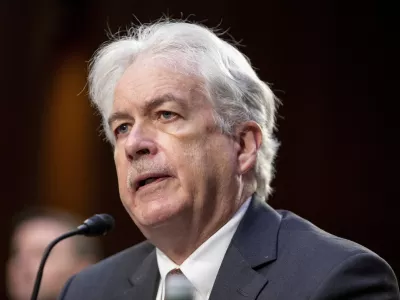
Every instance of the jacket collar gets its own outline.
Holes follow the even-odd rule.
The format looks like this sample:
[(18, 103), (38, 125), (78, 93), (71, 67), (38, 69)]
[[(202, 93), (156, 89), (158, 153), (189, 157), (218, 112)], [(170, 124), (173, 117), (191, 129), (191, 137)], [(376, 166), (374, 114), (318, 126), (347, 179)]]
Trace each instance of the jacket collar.
[(214, 284), (214, 287), (210, 296), (210, 300), (227, 299), (237, 300), (242, 299), (255, 299), (263, 287), (267, 286), (268, 278), (264, 275), (256, 271), (277, 259), (277, 241), (281, 220), (281, 216), (264, 201), (254, 195), (252, 201), (234, 236), (223, 261), (218, 275)]
[(117, 293), (112, 300), (130, 300), (134, 299), (149, 300), (155, 299), (158, 291), (159, 275), (155, 247), (146, 258), (145, 257), (142, 263), (136, 270), (128, 279), (125, 288)]

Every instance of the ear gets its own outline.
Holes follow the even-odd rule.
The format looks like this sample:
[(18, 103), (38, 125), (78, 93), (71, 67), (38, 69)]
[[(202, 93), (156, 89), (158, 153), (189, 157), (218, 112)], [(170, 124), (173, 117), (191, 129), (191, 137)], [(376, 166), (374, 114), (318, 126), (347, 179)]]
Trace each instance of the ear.
[(257, 153), (261, 145), (262, 141), (262, 132), (260, 126), (256, 122), (252, 121), (248, 121), (239, 125), (236, 131), (237, 140), (239, 144), (238, 159), (238, 170), (239, 174), (244, 174), (254, 167), (257, 157)]

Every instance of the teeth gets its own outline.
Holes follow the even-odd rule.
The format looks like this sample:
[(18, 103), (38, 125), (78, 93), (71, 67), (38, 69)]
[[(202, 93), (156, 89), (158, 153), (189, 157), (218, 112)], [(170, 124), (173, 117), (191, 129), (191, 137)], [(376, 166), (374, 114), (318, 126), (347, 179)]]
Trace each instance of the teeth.
[(146, 179), (144, 182), (144, 185), (151, 183), (157, 179), (155, 178), (148, 178), (150, 179)]
[(153, 182), (162, 177), (150, 177), (150, 178), (143, 180), (139, 181), (136, 188), (137, 189)]

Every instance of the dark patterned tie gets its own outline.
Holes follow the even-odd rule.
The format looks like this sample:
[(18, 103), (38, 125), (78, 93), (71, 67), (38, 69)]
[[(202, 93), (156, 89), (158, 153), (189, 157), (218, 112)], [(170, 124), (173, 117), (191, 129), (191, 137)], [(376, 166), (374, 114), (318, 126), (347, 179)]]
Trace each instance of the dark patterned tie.
[(177, 268), (170, 271), (167, 275), (165, 279), (165, 295), (164, 300), (194, 300), (194, 293), (193, 286), (183, 273)]

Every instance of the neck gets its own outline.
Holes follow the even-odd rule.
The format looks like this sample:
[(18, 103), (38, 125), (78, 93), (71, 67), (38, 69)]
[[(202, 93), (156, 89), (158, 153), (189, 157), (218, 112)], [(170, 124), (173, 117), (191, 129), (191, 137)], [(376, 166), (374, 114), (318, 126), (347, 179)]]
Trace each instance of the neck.
[(231, 202), (229, 207), (223, 207), (223, 203), (230, 203), (226, 201), (218, 201), (221, 207), (213, 207), (208, 209), (204, 209), (200, 214), (197, 210), (195, 215), (191, 210), (184, 213), (165, 224), (156, 228), (149, 229), (144, 232), (146, 237), (159, 249), (173, 261), (180, 266), (191, 254), (214, 234), (230, 220), (250, 195), (245, 195), (236, 201)]

